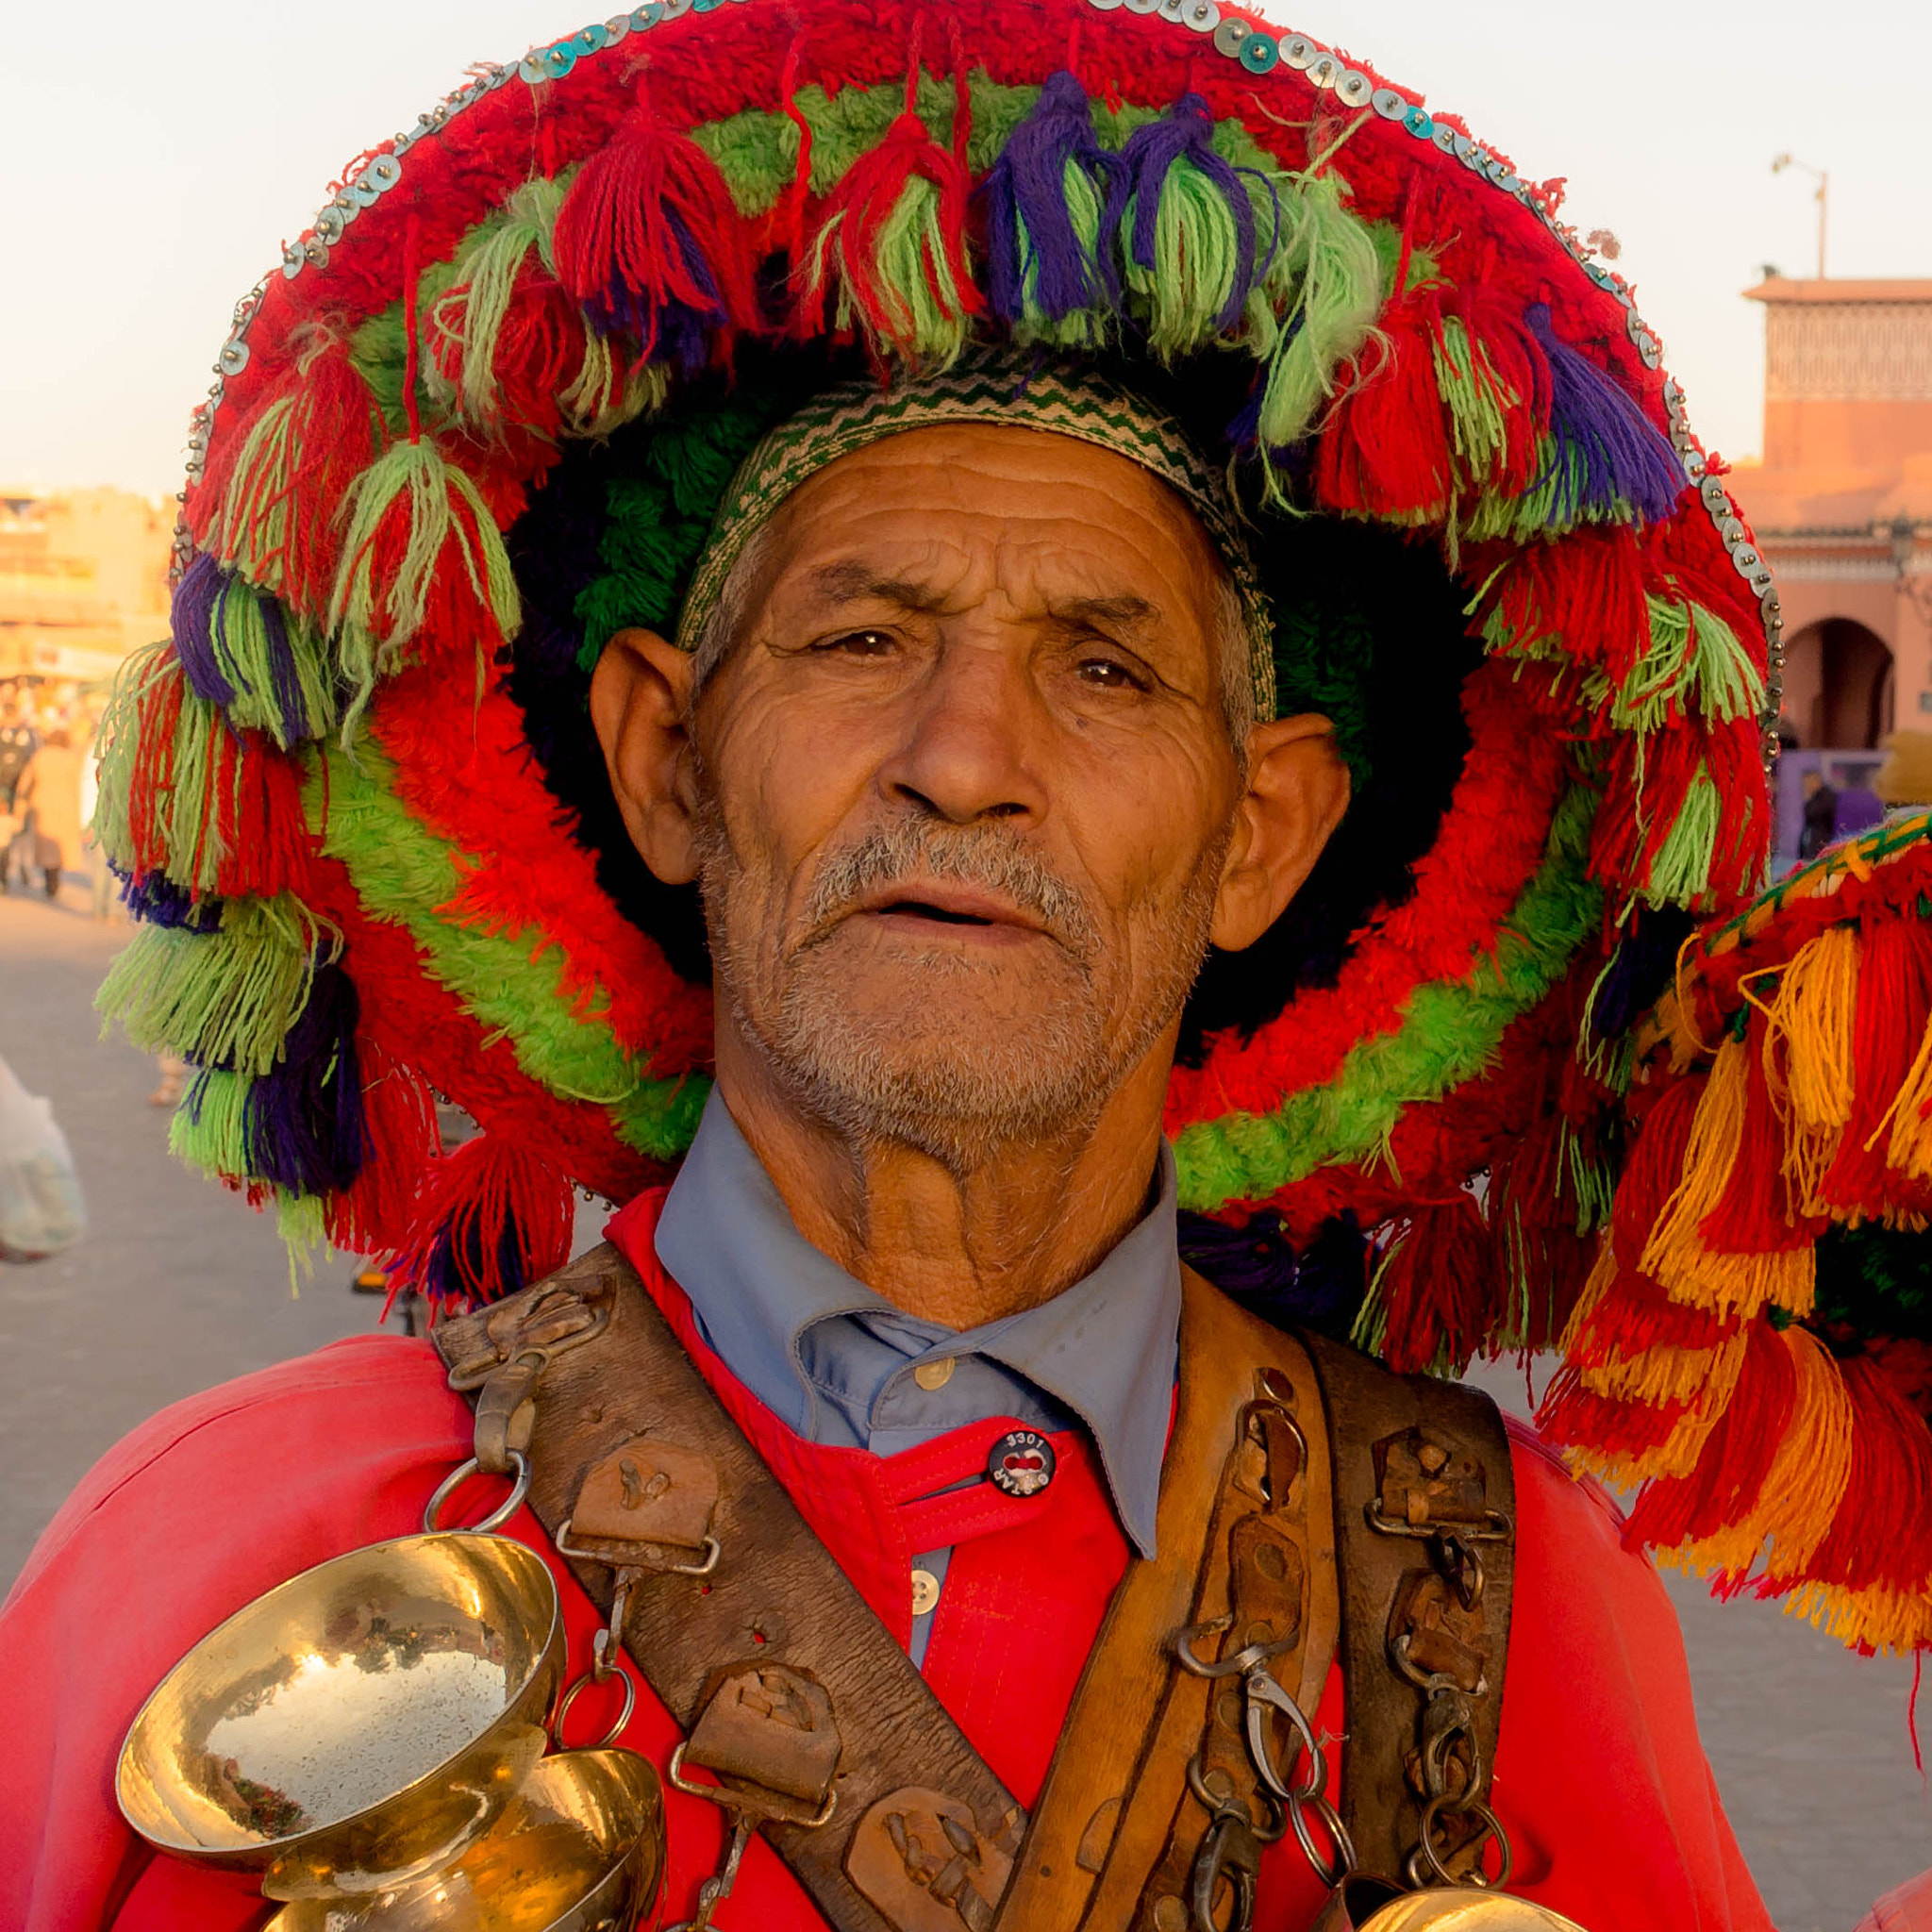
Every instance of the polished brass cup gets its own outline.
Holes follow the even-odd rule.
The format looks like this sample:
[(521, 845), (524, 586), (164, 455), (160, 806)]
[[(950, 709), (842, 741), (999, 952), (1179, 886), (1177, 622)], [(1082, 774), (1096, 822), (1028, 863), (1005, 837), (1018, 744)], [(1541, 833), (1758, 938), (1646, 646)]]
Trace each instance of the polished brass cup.
[(307, 1902), (287, 1905), (263, 1932), (624, 1932), (648, 1916), (662, 1886), (665, 1844), (661, 1787), (648, 1761), (625, 1750), (587, 1750), (548, 1757), (537, 1764), (500, 1820), (445, 1872), (391, 1893), (336, 1904)]
[(509, 1539), (463, 1531), (396, 1538), (325, 1561), (274, 1589), (225, 1621), (178, 1661), (136, 1717), (119, 1755), (116, 1794), (128, 1824), (157, 1850), (203, 1864), (260, 1873), (263, 1893), (275, 1900), (368, 1899), (452, 1866), (502, 1815), (544, 1752), (546, 1717), (560, 1679), (565, 1644), (555, 1580), (539, 1556)]
[(1431, 1889), (1405, 1893), (1371, 1878), (1352, 1878), (1332, 1894), (1309, 1932), (1584, 1932), (1574, 1921), (1528, 1901), (1475, 1888)]

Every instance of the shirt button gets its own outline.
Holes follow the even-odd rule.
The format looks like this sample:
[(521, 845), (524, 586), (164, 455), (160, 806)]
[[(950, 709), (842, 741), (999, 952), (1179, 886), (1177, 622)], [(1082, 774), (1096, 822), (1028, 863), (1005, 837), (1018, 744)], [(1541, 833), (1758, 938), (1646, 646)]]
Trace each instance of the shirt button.
[(953, 1357), (920, 1362), (913, 1370), (914, 1378), (919, 1387), (929, 1392), (942, 1388), (952, 1377), (956, 1365)]
[(940, 1595), (940, 1580), (930, 1572), (924, 1569), (914, 1568), (911, 1573), (912, 1610), (914, 1617), (930, 1614), (937, 1605)]

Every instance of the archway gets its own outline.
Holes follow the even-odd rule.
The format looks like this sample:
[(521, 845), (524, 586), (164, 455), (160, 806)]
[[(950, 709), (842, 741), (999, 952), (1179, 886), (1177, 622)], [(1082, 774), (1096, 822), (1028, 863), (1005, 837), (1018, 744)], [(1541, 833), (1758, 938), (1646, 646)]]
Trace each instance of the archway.
[(1873, 748), (1892, 728), (1893, 666), (1891, 651), (1882, 638), (1862, 624), (1849, 618), (1829, 618), (1807, 626), (1787, 641), (1784, 712), (1797, 729), (1800, 744), (1807, 748)]

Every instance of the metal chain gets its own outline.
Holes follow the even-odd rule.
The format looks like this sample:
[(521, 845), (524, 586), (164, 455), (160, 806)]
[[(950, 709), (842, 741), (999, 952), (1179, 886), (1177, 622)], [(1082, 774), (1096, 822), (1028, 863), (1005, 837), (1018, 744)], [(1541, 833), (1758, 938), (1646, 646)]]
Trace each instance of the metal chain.
[[(1503, 1889), (1513, 1868), (1512, 1847), (1503, 1825), (1483, 1799), (1490, 1777), (1477, 1737), (1472, 1700), (1492, 1693), (1487, 1676), (1480, 1676), (1472, 1694), (1447, 1674), (1423, 1672), (1410, 1660), (1407, 1631), (1393, 1637), (1390, 1650), (1399, 1671), (1427, 1695), (1418, 1726), (1418, 1758), (1423, 1802), (1418, 1840), (1406, 1859), (1405, 1875), (1412, 1888)], [(1431, 1561), (1468, 1611), (1479, 1607), (1486, 1582), (1484, 1568), (1471, 1538), (1442, 1525), (1426, 1538)], [(1439, 1850), (1439, 1827), (1449, 1818), (1474, 1818), (1478, 1829), (1474, 1837), (1448, 1837)], [(1451, 1872), (1445, 1860), (1474, 1846), (1474, 1857), (1462, 1877)], [(1500, 1867), (1492, 1878), (1482, 1867), (1488, 1841), (1496, 1844)]]
[[(1328, 1890), (1339, 1886), (1357, 1869), (1356, 1849), (1333, 1802), (1327, 1797), (1328, 1767), (1325, 1753), (1305, 1711), (1267, 1667), (1274, 1657), (1291, 1647), (1290, 1641), (1250, 1644), (1215, 1663), (1196, 1656), (1193, 1644), (1216, 1626), (1196, 1624), (1182, 1632), (1174, 1644), (1179, 1661), (1190, 1674), (1208, 1678), (1241, 1676), (1244, 1704), (1244, 1738), (1264, 1798), (1280, 1807), (1282, 1822), (1257, 1828), (1244, 1807), (1221, 1802), (1205, 1787), (1198, 1752), (1188, 1767), (1189, 1785), (1214, 1821), (1195, 1867), (1196, 1925), (1216, 1932), (1211, 1918), (1202, 1916), (1200, 1904), (1204, 1876), (1233, 1875), (1226, 1868), (1245, 1851), (1235, 1820), (1257, 1845), (1272, 1842), (1291, 1828), (1312, 1870)], [(1291, 1734), (1286, 1766), (1276, 1759), (1270, 1719), (1275, 1712), (1288, 1721)], [(1298, 1760), (1306, 1760), (1301, 1776), (1291, 1779)]]

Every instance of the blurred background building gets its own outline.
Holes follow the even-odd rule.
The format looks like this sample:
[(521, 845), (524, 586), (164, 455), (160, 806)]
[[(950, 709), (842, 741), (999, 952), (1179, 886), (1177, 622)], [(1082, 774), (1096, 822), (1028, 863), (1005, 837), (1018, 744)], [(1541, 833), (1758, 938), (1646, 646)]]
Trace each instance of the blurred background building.
[(25, 678), (50, 684), (88, 683), (109, 675), (131, 650), (167, 634), (169, 553), (175, 506), (114, 489), (90, 489), (52, 493), (0, 486), (0, 681)]
[(1787, 858), (1798, 851), (1806, 794), (1824, 783), (1848, 803), (1869, 794), (1890, 733), (1932, 730), (1932, 280), (1794, 279), (1773, 273), (1745, 293), (1765, 308), (1766, 350), (1762, 461), (1740, 466), (1729, 480), (1776, 579), (1785, 618), (1786, 664), (1778, 847)]

